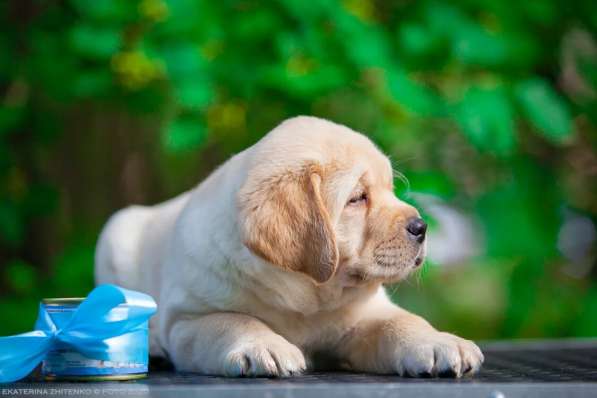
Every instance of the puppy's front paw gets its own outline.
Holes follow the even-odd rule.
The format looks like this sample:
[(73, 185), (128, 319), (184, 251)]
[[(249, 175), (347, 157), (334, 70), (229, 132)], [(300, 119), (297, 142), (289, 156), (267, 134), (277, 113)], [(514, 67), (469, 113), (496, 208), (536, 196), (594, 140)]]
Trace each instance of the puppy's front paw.
[(414, 377), (437, 376), (453, 376), (458, 377), (475, 373), (479, 370), (484, 359), (483, 354), (476, 344), (471, 341), (463, 339), (457, 336), (447, 333), (433, 331), (410, 337), (401, 341), (395, 351), (394, 369), (397, 373)]
[(268, 336), (260, 340), (238, 341), (225, 356), (224, 361), (224, 373), (228, 376), (238, 377), (239, 376), (267, 376), (286, 377), (304, 372), (306, 368), (306, 362), (304, 356), (298, 347), (290, 343), (280, 336)]

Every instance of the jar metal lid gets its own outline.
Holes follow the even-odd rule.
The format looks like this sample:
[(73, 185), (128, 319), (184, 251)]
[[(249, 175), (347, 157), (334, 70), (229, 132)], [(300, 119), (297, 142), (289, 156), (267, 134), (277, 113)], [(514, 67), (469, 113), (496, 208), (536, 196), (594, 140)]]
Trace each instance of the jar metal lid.
[(42, 298), (42, 303), (46, 305), (79, 305), (86, 298), (44, 298), (43, 300)]

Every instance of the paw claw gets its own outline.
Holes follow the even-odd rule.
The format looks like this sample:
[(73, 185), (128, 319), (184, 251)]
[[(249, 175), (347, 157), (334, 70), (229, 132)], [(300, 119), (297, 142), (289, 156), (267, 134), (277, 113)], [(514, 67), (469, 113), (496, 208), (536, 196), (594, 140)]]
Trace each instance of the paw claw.
[(433, 332), (426, 335), (419, 335), (406, 341), (394, 350), (394, 354), (398, 359), (394, 361), (395, 365), (393, 371), (399, 374), (406, 374), (412, 377), (429, 377), (433, 376), (444, 377), (459, 377), (476, 373), (479, 369), (484, 359), (480, 349), (472, 342), (447, 333)]
[(225, 356), (224, 363), (224, 374), (228, 376), (237, 377), (285, 377), (296, 374), (302, 373), (306, 367), (305, 359), (301, 351), (295, 346), (281, 338), (270, 341), (254, 342), (241, 344)]

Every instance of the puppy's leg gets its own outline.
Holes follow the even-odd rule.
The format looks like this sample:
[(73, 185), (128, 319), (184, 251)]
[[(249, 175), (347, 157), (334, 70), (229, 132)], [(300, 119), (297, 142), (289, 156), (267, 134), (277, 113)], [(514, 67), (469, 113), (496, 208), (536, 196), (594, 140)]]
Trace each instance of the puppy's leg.
[(396, 373), (401, 375), (418, 376), (443, 375), (459, 377), (468, 374), (472, 374), (478, 371), (484, 359), (480, 349), (472, 342), (451, 334), (437, 331), (425, 320), (388, 302), (381, 306), (365, 308), (362, 317), (357, 323), (344, 337), (337, 348), (341, 358), (347, 361), (350, 367), (355, 370), (379, 373)]
[(234, 313), (216, 313), (192, 319), (177, 320), (172, 326), (168, 338), (170, 356), (177, 369), (211, 374), (233, 376), (278, 376), (283, 377), (301, 373), (306, 369), (305, 359), (300, 349), (273, 331), (261, 321), (250, 316)]

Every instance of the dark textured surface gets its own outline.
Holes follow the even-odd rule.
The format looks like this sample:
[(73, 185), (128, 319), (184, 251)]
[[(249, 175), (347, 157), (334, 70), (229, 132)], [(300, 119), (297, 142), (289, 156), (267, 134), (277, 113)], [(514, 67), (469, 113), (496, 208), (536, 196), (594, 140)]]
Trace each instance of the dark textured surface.
[(174, 372), (158, 362), (152, 364), (153, 369), (147, 379), (117, 383), (44, 383), (28, 382), (16, 383), (9, 387), (24, 388), (55, 388), (64, 389), (64, 395), (69, 395), (69, 389), (82, 388), (81, 395), (107, 395), (191, 396), (195, 395), (225, 397), (279, 396), (290, 397), (335, 396), (339, 397), (360, 396), (374, 396), (431, 397), (484, 396), (488, 397), (515, 396), (535, 397), (554, 396), (597, 396), (597, 340), (573, 341), (508, 343), (497, 343), (482, 345), (486, 360), (481, 372), (476, 376), (462, 379), (440, 378), (415, 379), (389, 375), (377, 375), (342, 372), (316, 372), (297, 377), (280, 379), (272, 378), (227, 378)]
[(584, 381), (597, 382), (597, 347), (592, 348), (539, 350), (523, 349), (495, 351), (486, 350), (486, 361), (481, 372), (477, 377), (478, 381), (495, 382), (561, 382)]
[(486, 360), (480, 373), (475, 376), (455, 380), (448, 378), (430, 378), (426, 379), (402, 378), (392, 375), (383, 375), (359, 374), (344, 372), (319, 372), (291, 378), (279, 379), (257, 378), (228, 378), (182, 373), (175, 373), (171, 371), (158, 370), (151, 372), (151, 376), (146, 382), (152, 384), (197, 384), (282, 384), (290, 383), (294, 384), (311, 383), (377, 383), (396, 382), (411, 383), (448, 382), (452, 381), (460, 383), (473, 382), (481, 383), (490, 382), (597, 382), (597, 343), (594, 347), (580, 348), (526, 349), (522, 348), (510, 349), (484, 349)]

